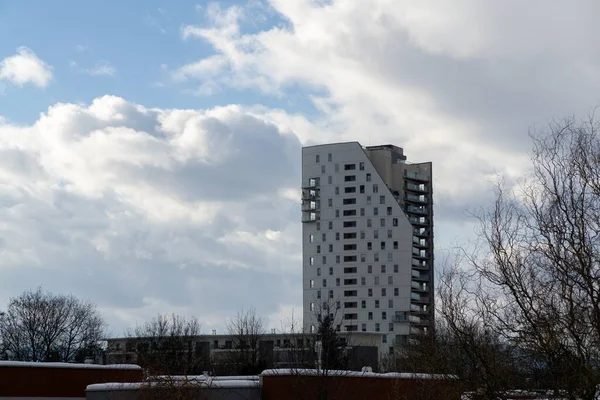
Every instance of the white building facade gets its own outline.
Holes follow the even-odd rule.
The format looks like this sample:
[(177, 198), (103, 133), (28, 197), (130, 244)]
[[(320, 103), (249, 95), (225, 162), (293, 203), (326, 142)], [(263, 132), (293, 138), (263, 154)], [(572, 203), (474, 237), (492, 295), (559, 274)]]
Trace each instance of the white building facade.
[(408, 164), (401, 148), (390, 145), (363, 147), (357, 142), (350, 142), (305, 147), (302, 151), (303, 288), (303, 320), (306, 331), (316, 331), (320, 318), (328, 314), (334, 319), (337, 329), (344, 332), (376, 332), (380, 334), (382, 347), (406, 344), (410, 335), (429, 333), (433, 328), (434, 315), (433, 280), (433, 225), (432, 172), (431, 163)]

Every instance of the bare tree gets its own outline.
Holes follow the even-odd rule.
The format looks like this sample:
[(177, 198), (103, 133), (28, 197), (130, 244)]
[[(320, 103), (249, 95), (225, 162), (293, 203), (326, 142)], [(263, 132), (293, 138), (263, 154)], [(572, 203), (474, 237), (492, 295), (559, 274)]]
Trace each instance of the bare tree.
[(97, 356), (105, 325), (103, 320), (93, 303), (80, 300), (70, 295), (54, 295), (39, 288), (35, 291), (27, 291), (18, 297), (11, 299), (6, 312), (2, 313), (0, 325), (0, 340), (6, 353), (14, 360), (41, 361), (83, 362), (87, 357), (93, 357)]
[(496, 200), (490, 208), (483, 208), (474, 214), (479, 222), (479, 239), (472, 248), (461, 250), (463, 258), (449, 268), (438, 281), (438, 314), (448, 330), (450, 337), (473, 367), (463, 369), (461, 373), (478, 384), (487, 398), (500, 398), (511, 387), (551, 389), (554, 396), (571, 399), (594, 399), (600, 380), (600, 141), (598, 137), (598, 125), (593, 116), (581, 123), (572, 118), (551, 123), (548, 131), (531, 133), (533, 144), (531, 173), (517, 185), (509, 186), (501, 180), (496, 189)]
[(231, 352), (230, 368), (236, 373), (244, 375), (258, 374), (267, 367), (264, 361), (261, 357), (261, 341), (265, 333), (263, 320), (257, 315), (254, 307), (246, 310), (240, 310), (235, 317), (230, 320), (227, 324), (227, 330), (232, 339), (234, 351)]
[(201, 346), (195, 341), (201, 332), (201, 326), (196, 318), (187, 318), (173, 314), (169, 316), (160, 314), (155, 318), (136, 328), (128, 335), (130, 346), (135, 351), (138, 364), (144, 368), (149, 376), (166, 376), (196, 374), (201, 374), (203, 370), (207, 368), (209, 361), (208, 352), (203, 352)]

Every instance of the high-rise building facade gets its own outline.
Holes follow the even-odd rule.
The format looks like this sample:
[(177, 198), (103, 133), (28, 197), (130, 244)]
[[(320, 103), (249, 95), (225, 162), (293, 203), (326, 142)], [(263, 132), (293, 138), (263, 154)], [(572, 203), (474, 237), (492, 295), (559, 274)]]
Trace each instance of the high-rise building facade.
[(431, 163), (408, 163), (402, 148), (390, 145), (362, 147), (357, 141), (306, 147), (302, 149), (303, 289), (303, 320), (306, 331), (317, 330), (319, 318), (328, 314), (334, 318), (338, 331), (380, 332), (382, 344), (392, 346), (407, 343), (409, 335), (422, 334), (432, 331), (434, 318), (433, 265), (433, 226), (432, 171)]

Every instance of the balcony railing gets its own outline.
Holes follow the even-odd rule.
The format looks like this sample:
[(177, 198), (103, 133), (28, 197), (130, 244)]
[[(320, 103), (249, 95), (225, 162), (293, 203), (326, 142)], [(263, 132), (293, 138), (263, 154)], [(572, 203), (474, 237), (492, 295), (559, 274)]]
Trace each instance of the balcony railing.
[(428, 224), (428, 220), (426, 218), (422, 217), (413, 217), (411, 216), (408, 218), (412, 225), (426, 225)]
[(414, 248), (413, 247), (412, 255), (413, 253), (413, 257), (428, 258), (428, 254), (426, 251)]
[(404, 176), (409, 179), (427, 182), (428, 180), (429, 182), (429, 178), (427, 175), (415, 172), (406, 171), (405, 169), (404, 174)]
[(423, 228), (413, 228), (413, 235), (420, 236), (429, 236), (429, 232), (427, 229)]
[(410, 191), (421, 192), (425, 193), (426, 192), (428, 191), (427, 186), (423, 184), (417, 185), (418, 184), (408, 183), (406, 185), (406, 189)]
[(427, 197), (423, 195), (419, 195), (407, 194), (404, 199), (410, 202), (427, 203)]
[(315, 211), (319, 209), (320, 207), (320, 201), (303, 201), (301, 207), (302, 211), (306, 212), (311, 211)]
[(307, 223), (316, 222), (320, 220), (320, 214), (317, 212), (303, 212), (302, 215), (302, 223)]
[(418, 282), (412, 281), (411, 284), (412, 289), (424, 292), (428, 292), (428, 289), (425, 287), (423, 287), (423, 284)]
[(409, 205), (406, 207), (406, 211), (410, 213), (417, 214), (426, 215), (428, 214), (428, 210), (426, 207), (420, 206), (421, 207)]

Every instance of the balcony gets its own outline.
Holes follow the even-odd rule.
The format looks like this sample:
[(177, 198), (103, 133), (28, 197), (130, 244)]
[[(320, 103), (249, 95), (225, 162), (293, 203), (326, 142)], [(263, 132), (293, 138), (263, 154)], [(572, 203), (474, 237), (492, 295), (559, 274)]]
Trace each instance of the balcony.
[(428, 247), (428, 243), (426, 239), (424, 239), (417, 237), (413, 236), (413, 245), (419, 247), (426, 248)]
[(430, 275), (421, 273), (419, 271), (413, 270), (412, 271), (412, 279), (416, 280), (429, 282), (430, 280)]
[(406, 194), (405, 199), (407, 202), (426, 203), (428, 201), (426, 196), (422, 195), (420, 195)]
[(426, 218), (422, 217), (415, 217), (409, 216), (408, 218), (410, 223), (414, 225), (428, 225), (428, 221)]
[(428, 191), (428, 189), (426, 185), (422, 184), (416, 184), (407, 182), (406, 185), (406, 190), (416, 192), (423, 193), (427, 193)]
[(413, 248), (413, 249), (412, 253), (413, 257), (422, 258), (428, 258), (429, 256), (427, 252), (425, 250)]
[(417, 293), (411, 292), (411, 301), (413, 301), (419, 303), (429, 303), (429, 297), (425, 296), (423, 296)]
[(430, 178), (426, 175), (421, 173), (406, 171), (405, 169), (404, 174), (405, 178), (412, 180), (424, 182), (428, 182)]
[(305, 186), (302, 187), (302, 189), (318, 189), (320, 185), (320, 178), (310, 178)]
[(420, 313), (422, 311), (420, 306), (415, 304), (411, 304), (410, 307), (411, 312), (418, 312)]
[(319, 209), (320, 209), (320, 201), (303, 201), (302, 204), (301, 208), (303, 212), (316, 211)]
[(429, 232), (427, 229), (423, 228), (413, 228), (413, 235), (423, 237), (427, 237), (429, 236)]
[(415, 214), (426, 215), (428, 214), (428, 210), (426, 207), (422, 206), (415, 206), (409, 205), (406, 207), (406, 211), (409, 213)]
[(301, 199), (303, 202), (308, 201), (313, 201), (318, 200), (319, 196), (319, 190), (317, 189), (303, 189), (302, 191), (302, 195)]
[(412, 281), (411, 284), (412, 289), (415, 290), (422, 292), (428, 292), (428, 290), (426, 286), (424, 286), (422, 282), (418, 282)]
[(426, 261), (422, 260), (414, 259), (413, 257), (412, 262), (412, 268), (424, 270), (429, 270), (429, 268)]
[(320, 220), (320, 213), (318, 212), (313, 212), (303, 212), (302, 215), (302, 223), (309, 223), (316, 222)]

